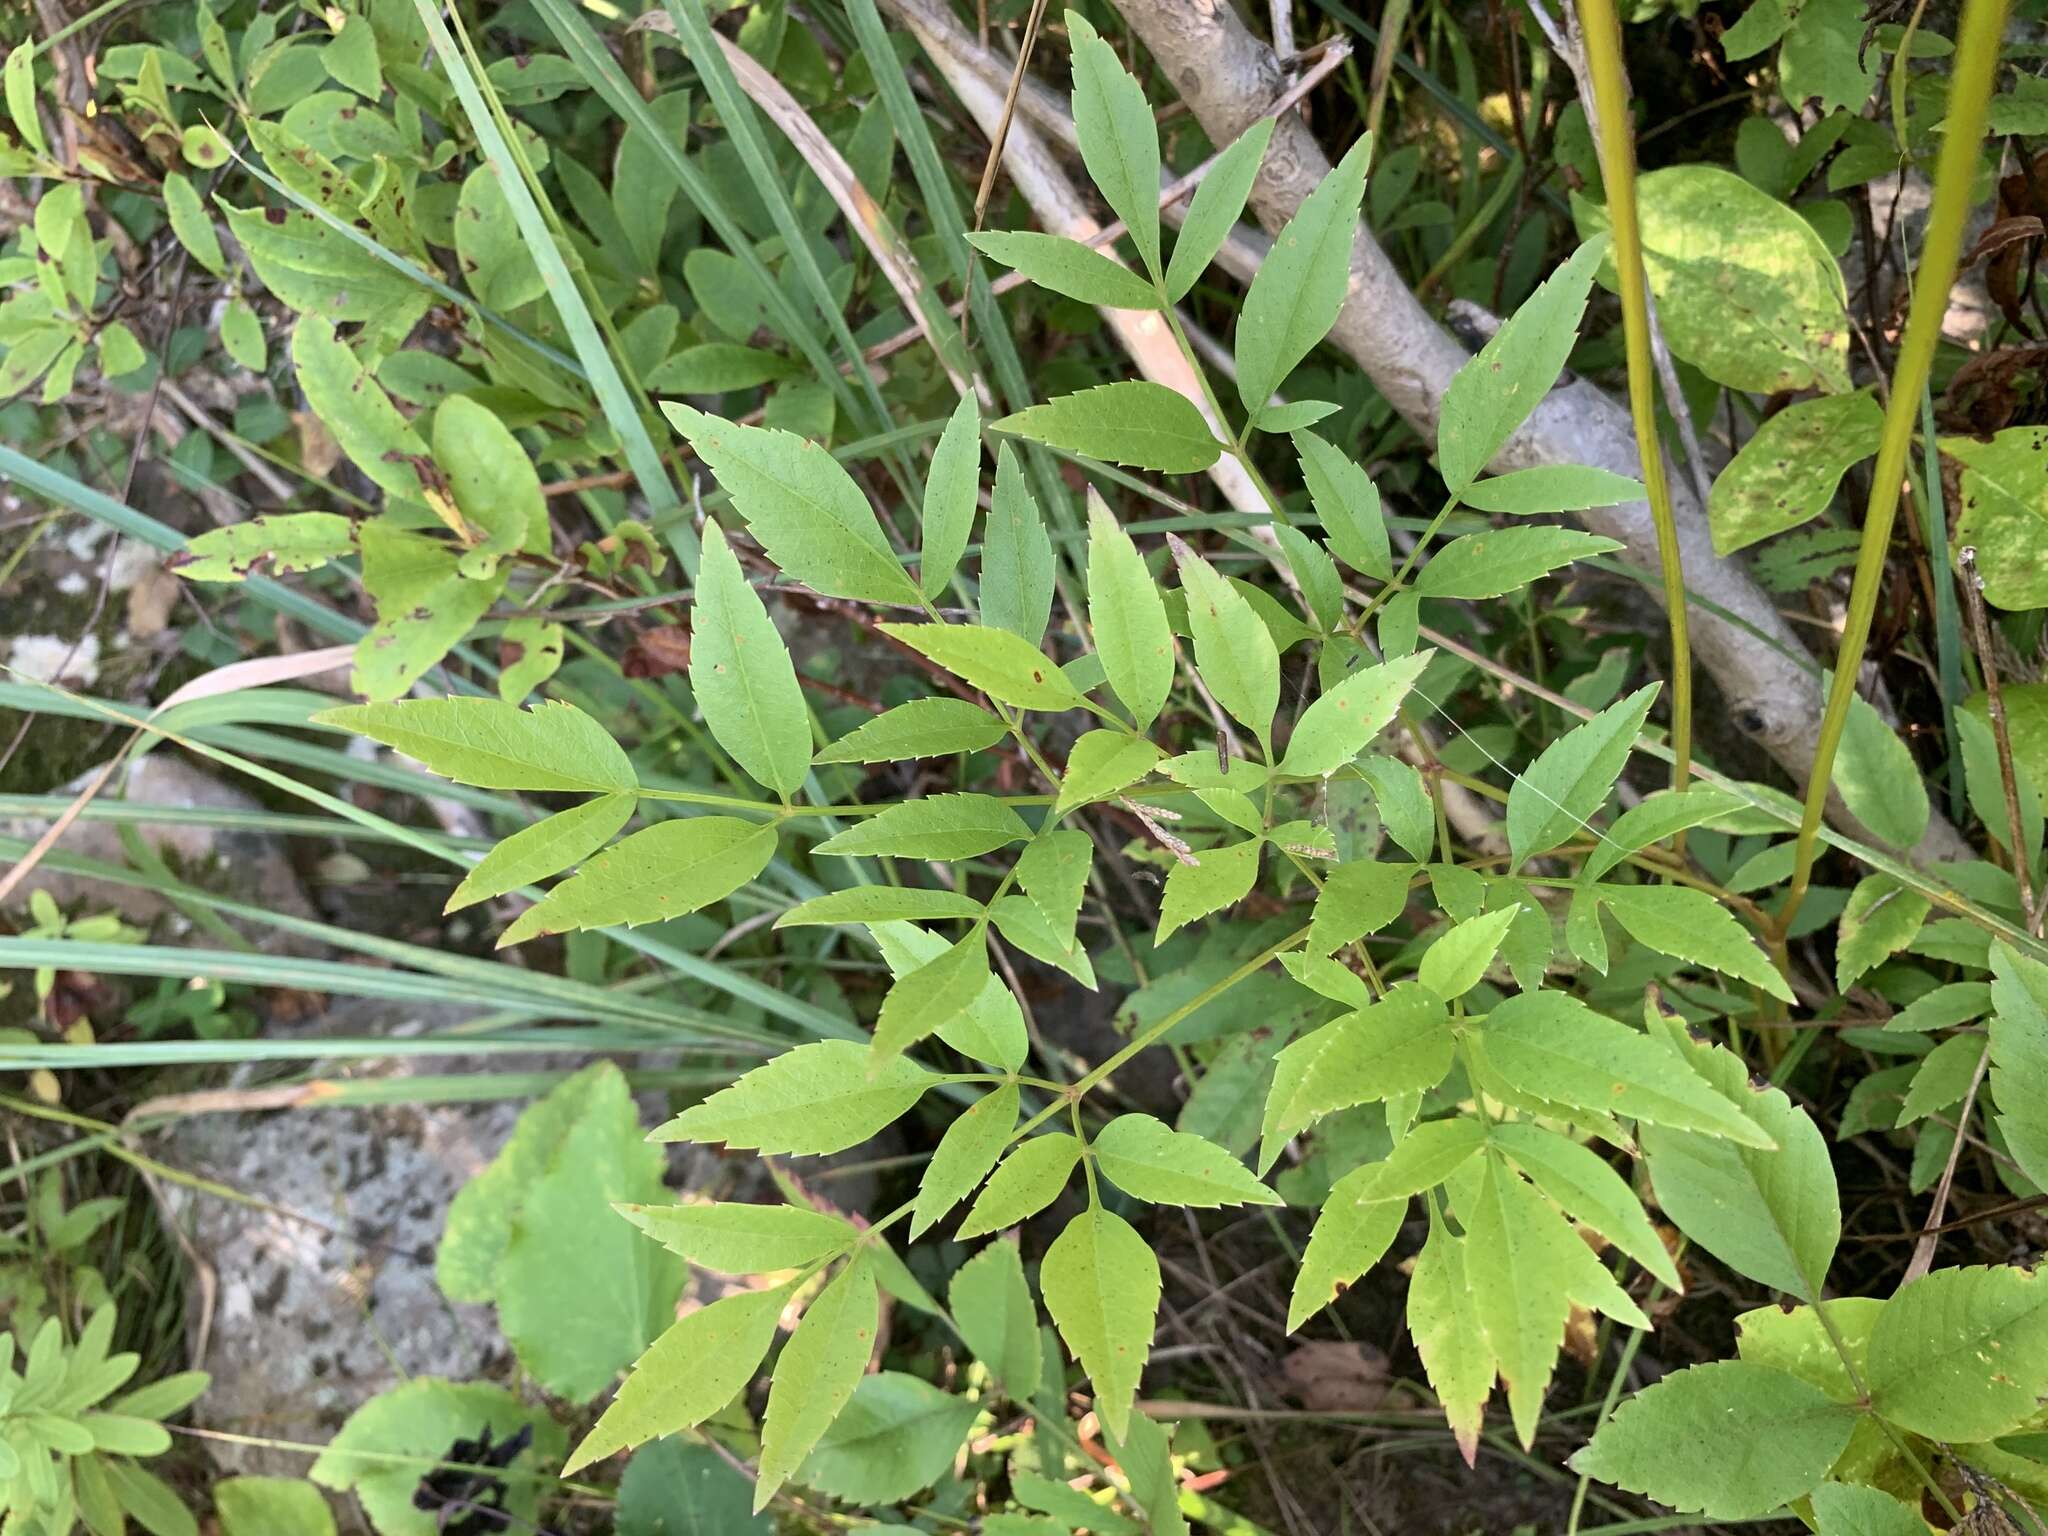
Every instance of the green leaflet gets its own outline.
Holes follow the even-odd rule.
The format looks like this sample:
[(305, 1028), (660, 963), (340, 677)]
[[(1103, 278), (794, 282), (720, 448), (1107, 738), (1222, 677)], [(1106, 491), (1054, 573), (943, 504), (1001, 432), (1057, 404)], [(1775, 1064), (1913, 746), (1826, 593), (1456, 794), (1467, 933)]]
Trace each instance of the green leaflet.
[(1086, 732), (1072, 747), (1054, 807), (1055, 817), (1080, 805), (1111, 797), (1147, 776), (1161, 757), (1158, 749), (1148, 740), (1105, 728)]
[(1188, 1522), (1179, 1507), (1180, 1483), (1171, 1458), (1170, 1437), (1172, 1426), (1163, 1426), (1141, 1412), (1130, 1417), (1125, 1435), (1106, 1434), (1106, 1442), (1129, 1490), (1129, 1497), (1145, 1512), (1150, 1536), (1188, 1536)]
[(1510, 907), (1458, 922), (1432, 942), (1421, 958), (1416, 980), (1429, 991), (1449, 1003), (1479, 984), (1493, 961), (1520, 907)]
[(1569, 1463), (1579, 1473), (1644, 1494), (1683, 1512), (1702, 1512), (1715, 1519), (1741, 1520), (1770, 1514), (1817, 1485), (1846, 1447), (1857, 1420), (1855, 1409), (1834, 1402), (1798, 1377), (1764, 1366), (1734, 1359), (1679, 1370), (1626, 1402)]
[(1659, 790), (1624, 812), (1609, 828), (1582, 868), (1582, 879), (1594, 881), (1624, 861), (1627, 855), (1670, 838), (1677, 833), (1718, 819), (1745, 808), (1743, 800), (1732, 794), (1695, 784), (1683, 791)]
[(1918, 1063), (1895, 1122), (1901, 1127), (1962, 1102), (1987, 1052), (1987, 1043), (1975, 1034), (1957, 1034), (1939, 1043)]
[(993, 429), (1088, 458), (1168, 473), (1192, 473), (1208, 469), (1223, 451), (1197, 405), (1176, 391), (1148, 380), (1132, 379), (1091, 387), (1017, 412), (992, 423)]
[(1879, 1488), (1828, 1482), (1813, 1488), (1811, 1496), (1817, 1536), (1922, 1536), (1927, 1529), (1926, 1521), (1913, 1509)]
[(780, 1313), (790, 1294), (789, 1284), (770, 1289), (733, 1292), (673, 1323), (637, 1362), (602, 1416), (564, 1464), (566, 1477), (604, 1457), (699, 1424), (730, 1402), (751, 1380), (773, 1340)]
[(774, 564), (787, 575), (829, 595), (883, 603), (917, 603), (919, 592), (887, 543), (874, 512), (858, 486), (824, 448), (783, 431), (733, 424), (672, 401), (662, 403), (663, 413), (708, 466)]
[(988, 1245), (955, 1271), (948, 1295), (950, 1309), (971, 1352), (1001, 1381), (1006, 1396), (1016, 1403), (1028, 1402), (1039, 1388), (1043, 1363), (1036, 1312), (1016, 1244), (999, 1240)]
[(1287, 1326), (1290, 1333), (1338, 1296), (1383, 1257), (1401, 1228), (1406, 1206), (1399, 1202), (1360, 1203), (1356, 1191), (1370, 1173), (1370, 1164), (1337, 1181), (1315, 1222), (1290, 1297)]
[(1288, 566), (1318, 627), (1326, 633), (1335, 630), (1341, 623), (1344, 606), (1343, 582), (1334, 561), (1325, 548), (1291, 525), (1276, 524), (1272, 531), (1286, 557)]
[(1608, 507), (1645, 499), (1645, 490), (1639, 482), (1603, 469), (1576, 465), (1542, 465), (1476, 481), (1465, 487), (1458, 498), (1466, 506), (1482, 512), (1516, 515), (1543, 515)]
[(1428, 1237), (1411, 1273), (1406, 1317), (1431, 1386), (1437, 1394), (1467, 1467), (1474, 1465), (1485, 1407), (1497, 1369), (1481, 1328), (1476, 1298), (1466, 1278), (1466, 1239), (1453, 1235), (1433, 1214)]
[(1339, 315), (1351, 278), (1350, 258), (1373, 144), (1370, 134), (1358, 139), (1299, 207), (1277, 237), (1246, 292), (1234, 336), (1239, 396), (1254, 422), (1296, 366), (1323, 340)]
[(866, 1369), (878, 1326), (878, 1299), (873, 1266), (862, 1249), (850, 1261), (809, 1306), (778, 1359), (766, 1405), (753, 1506), (757, 1514), (794, 1472), (846, 1405)]
[(1674, 1292), (1684, 1289), (1675, 1265), (1626, 1180), (1591, 1149), (1556, 1132), (1528, 1122), (1500, 1122), (1487, 1128), (1487, 1139), (1519, 1167), (1542, 1192), (1576, 1220), (1593, 1229), (1638, 1262)]
[(1727, 555), (1806, 522), (1825, 511), (1846, 471), (1877, 451), (1883, 411), (1868, 391), (1795, 402), (1767, 419), (1715, 479), (1708, 501), (1709, 524), (1716, 553)]
[(1450, 1179), (1486, 1145), (1485, 1127), (1473, 1118), (1459, 1117), (1415, 1125), (1402, 1136), (1385, 1159), (1366, 1165), (1351, 1192), (1361, 1204), (1392, 1203), (1402, 1207), (1413, 1196)]
[(539, 477), (528, 454), (495, 413), (466, 396), (452, 395), (434, 411), (432, 442), (434, 464), (445, 478), (461, 526), (455, 529), (467, 548), (457, 567), (463, 576), (479, 579), (491, 577), (501, 559), (524, 550), (543, 555), (550, 551), (549, 520)]
[(1001, 723), (978, 706), (966, 700), (946, 698), (917, 699), (886, 711), (815, 754), (816, 763), (899, 761), (983, 750), (1001, 740), (1005, 733)]
[(1388, 755), (1361, 758), (1354, 769), (1372, 788), (1385, 828), (1394, 842), (1416, 860), (1428, 860), (1435, 848), (1436, 830), (1433, 805), (1418, 769)]
[(1174, 676), (1173, 640), (1160, 593), (1133, 542), (1092, 487), (1088, 494), (1089, 533), (1087, 574), (1089, 626), (1111, 688), (1142, 730), (1149, 728), (1165, 704)]
[(450, 913), (551, 877), (602, 848), (631, 818), (637, 802), (633, 795), (622, 791), (601, 795), (532, 824), (502, 840), (472, 868), (448, 899), (443, 912)]
[(1990, 1441), (2033, 1421), (2040, 1411), (2040, 1384), (2048, 1378), (2048, 1279), (2038, 1271), (2000, 1265), (1937, 1270), (1903, 1287), (1883, 1306), (1871, 1331), (1866, 1376), (1874, 1409), (1887, 1420), (1930, 1439), (1949, 1442)]
[(488, 610), (507, 582), (503, 569), (490, 578), (473, 580), (460, 576), (458, 555), (439, 540), (371, 521), (359, 529), (364, 587), (377, 604), (378, 622), (357, 644), (350, 688), (375, 702), (397, 699), (448, 653)]
[(309, 1481), (293, 1478), (238, 1476), (221, 1480), (213, 1486), (214, 1507), (223, 1536), (335, 1536), (334, 1516), (318, 1488)]
[(1999, 431), (1988, 442), (1962, 437), (1940, 439), (1941, 453), (1963, 464), (1959, 509), (1950, 545), (1952, 560), (1965, 546), (1974, 548), (1987, 602), (2016, 611), (2048, 605), (2048, 478), (2044, 478), (2044, 463), (2048, 463), (2048, 438), (2038, 426)]
[(632, 1455), (619, 1482), (615, 1536), (773, 1536), (773, 1519), (750, 1514), (752, 1485), (746, 1477), (722, 1460), (710, 1445), (671, 1437), (645, 1445)]
[(981, 462), (980, 427), (977, 403), (971, 393), (961, 397), (934, 450), (922, 510), (920, 586), (925, 598), (936, 599), (950, 583), (969, 542), (976, 508)]
[(167, 561), (168, 568), (187, 580), (236, 581), (268, 570), (280, 575), (314, 570), (353, 551), (356, 544), (356, 527), (348, 518), (332, 513), (311, 512), (262, 515), (200, 534)]
[(1047, 1252), (1040, 1269), (1041, 1293), (1059, 1334), (1089, 1376), (1103, 1423), (1118, 1437), (1127, 1431), (1137, 1388), (1154, 1330), (1161, 1288), (1158, 1262), (1149, 1245), (1125, 1220), (1096, 1206), (1072, 1218)]
[(824, 1155), (860, 1144), (909, 1110), (936, 1080), (932, 1074), (900, 1055), (876, 1064), (865, 1046), (849, 1041), (827, 1040), (793, 1047), (657, 1128), (650, 1139), (666, 1141), (721, 1142), (732, 1148), (804, 1155)]
[(1455, 495), (1471, 484), (1548, 393), (1573, 349), (1595, 272), (1607, 253), (1605, 238), (1588, 240), (1508, 318), (1477, 355), (1455, 375), (1442, 403), (1438, 432), (1438, 457), (1445, 481)]
[(1566, 1220), (1527, 1184), (1491, 1155), (1480, 1162), (1471, 1201), (1458, 1207), (1466, 1232), (1466, 1269), (1483, 1335), (1505, 1385), (1516, 1430), (1525, 1448), (1532, 1442), (1572, 1304), (1599, 1310), (1627, 1326), (1648, 1328), (1648, 1322)]
[(295, 376), (308, 404), (357, 468), (388, 495), (418, 503), (428, 497), (414, 465), (427, 457), (427, 447), (373, 379), (348, 344), (338, 339), (333, 326), (325, 317), (307, 316), (295, 327), (291, 347)]
[(1262, 1173), (1272, 1167), (1285, 1143), (1326, 1115), (1359, 1104), (1427, 1090), (1449, 1073), (1455, 1051), (1448, 1013), (1440, 1001), (1415, 983), (1402, 983), (1378, 1003), (1326, 1025), (1288, 1044), (1279, 1054), (1264, 1111), (1259, 1164)]
[(2033, 1183), (2048, 1185), (2048, 967), (2017, 954), (2001, 940), (1991, 949), (1993, 1019), (1989, 1027), (1992, 1064), (1989, 1083), (1998, 1107), (1998, 1124), (2012, 1156)]
[(1422, 650), (1399, 660), (1360, 669), (1323, 693), (1304, 712), (1296, 724), (1279, 767), (1281, 773), (1325, 777), (1355, 758), (1367, 744), (1392, 722), (1405, 696), (1436, 653)]
[(776, 824), (750, 822), (739, 818), (707, 816), (664, 821), (633, 834), (596, 856), (582, 872), (559, 884), (513, 923), (498, 940), (497, 948), (566, 931), (621, 925), (630, 927), (682, 916), (729, 896), (761, 874), (775, 854)]
[(1032, 644), (1007, 631), (966, 624), (923, 624), (881, 623), (876, 628), (1001, 702), (1020, 709), (1059, 711), (1083, 706), (1082, 695), (1055, 664)]
[(1670, 1045), (1604, 1017), (1573, 996), (1547, 991), (1516, 995), (1493, 1008), (1479, 1032), (1488, 1062), (1511, 1086), (1553, 1102), (1631, 1116), (1650, 1123), (1726, 1137), (1749, 1147), (1769, 1147), (1772, 1138), (1704, 1081)]
[(888, 856), (948, 862), (973, 857), (1030, 837), (1030, 829), (1004, 802), (987, 795), (961, 793), (936, 795), (894, 805), (815, 846), (815, 853), (851, 856)]
[(1115, 260), (1070, 238), (1034, 232), (984, 231), (968, 233), (967, 242), (1039, 286), (1086, 304), (1135, 310), (1157, 310), (1161, 300), (1151, 284)]
[(1223, 709), (1251, 731), (1270, 755), (1271, 726), (1278, 706), (1280, 683), (1278, 652), (1270, 632), (1249, 602), (1207, 562), (1174, 537), (1168, 540), (1180, 573), (1194, 645), (1196, 665), (1202, 679)]
[(1139, 1199), (1164, 1204), (1206, 1208), (1243, 1204), (1281, 1204), (1281, 1200), (1236, 1158), (1198, 1135), (1174, 1130), (1152, 1116), (1127, 1113), (1112, 1120), (1095, 1137), (1090, 1150), (1102, 1175), (1127, 1193)]
[[(1022, 1009), (1002, 979), (988, 975), (980, 993), (966, 1010), (941, 1022), (936, 1031), (948, 1045), (966, 1055), (1008, 1072), (1021, 1068), (1029, 1047)], [(946, 938), (902, 921), (871, 923), (869, 929), (894, 975), (900, 979), (940, 958), (950, 946)]]
[(1598, 886), (1599, 902), (1635, 940), (1657, 951), (1734, 976), (1790, 1004), (1793, 1000), (1790, 987), (1731, 912), (1704, 892), (1676, 885)]
[(758, 594), (747, 579), (715, 519), (705, 521), (700, 567), (696, 582), (689, 675), (693, 691), (714, 739), (749, 775), (787, 800), (802, 786), (810, 770), (811, 734), (808, 713), (789, 653)]
[(1277, 120), (1261, 117), (1226, 148), (1195, 191), (1166, 269), (1165, 284), (1168, 299), (1178, 304), (1200, 278), (1236, 224), (1255, 180)]
[(531, 1425), (533, 1445), (514, 1459), (508, 1471), (505, 1510), (517, 1520), (536, 1520), (542, 1471), (562, 1452), (563, 1432), (545, 1410), (523, 1404), (511, 1391), (492, 1383), (456, 1383), (433, 1377), (418, 1377), (372, 1398), (353, 1413), (306, 1473), (310, 1481), (327, 1489), (354, 1493), (378, 1531), (397, 1536), (435, 1536), (435, 1515), (414, 1508), (411, 1497), (419, 1482), (418, 1456), (422, 1445), (450, 1446), (455, 1439), (488, 1430), (499, 1445)]
[(1344, 863), (1329, 871), (1315, 903), (1308, 945), (1310, 952), (1327, 955), (1387, 926), (1395, 920), (1407, 906), (1415, 865), (1364, 860)]
[(855, 1242), (859, 1233), (843, 1219), (797, 1205), (686, 1201), (673, 1204), (620, 1204), (617, 1212), (648, 1235), (693, 1265), (726, 1274), (759, 1274), (799, 1268), (832, 1257)]
[(1836, 967), (1837, 985), (1844, 993), (1865, 974), (1912, 942), (1931, 911), (1931, 901), (1884, 874), (1872, 874), (1861, 880), (1853, 890), (1839, 921)]
[(856, 1504), (890, 1504), (904, 1499), (945, 1476), (981, 1409), (975, 1401), (949, 1394), (904, 1373), (884, 1371), (861, 1379), (848, 1403), (798, 1471), (797, 1482)]
[(1414, 590), (1423, 597), (1485, 599), (1503, 596), (1572, 562), (1623, 548), (1617, 541), (1574, 529), (1546, 526), (1517, 526), (1466, 535), (1451, 541), (1426, 564), (1416, 578)]
[(1363, 469), (1319, 436), (1302, 429), (1292, 434), (1305, 482), (1329, 548), (1351, 568), (1382, 582), (1391, 580), (1393, 572), (1389, 543), (1379, 492)]
[(1070, 1133), (1052, 1132), (1025, 1140), (1000, 1163), (954, 1236), (961, 1241), (1014, 1225), (1048, 1206), (1064, 1189), (1084, 1150)]
[(1777, 1088), (1755, 1089), (1741, 1060), (1728, 1051), (1692, 1042), (1681, 1025), (1658, 1017), (1653, 1023), (1706, 1081), (1776, 1142), (1776, 1151), (1755, 1149), (1707, 1136), (1650, 1125), (1641, 1128), (1641, 1141), (1660, 1207), (1687, 1236), (1737, 1272), (1799, 1298), (1812, 1300), (1825, 1279), (1841, 1230), (1840, 1205), (1828, 1145), (1811, 1119)]
[(937, 957), (896, 978), (885, 998), (874, 1028), (872, 1051), (877, 1064), (890, 1059), (933, 1032), (945, 1032), (966, 1018), (976, 1006), (991, 980), (985, 929), (979, 924)]
[(985, 524), (980, 587), (983, 620), (989, 627), (1010, 631), (1035, 648), (1042, 640), (1050, 617), (1054, 592), (1054, 555), (1043, 517), (1010, 443), (1000, 444), (991, 510)]
[(1511, 788), (1506, 819), (1511, 850), (1516, 863), (1549, 850), (1579, 833), (1606, 800), (1642, 727), (1658, 687), (1653, 683), (1619, 701), (1550, 743)]
[(497, 700), (473, 697), (448, 697), (335, 708), (313, 716), (311, 722), (365, 735), (411, 757), (432, 772), (457, 782), (489, 789), (633, 794), (639, 784), (627, 754), (595, 720), (573, 705), (551, 701), (527, 710)]
[(1139, 85), (1086, 18), (1071, 10), (1065, 16), (1072, 47), (1074, 126), (1085, 166), (1104, 199), (1125, 224), (1147, 270), (1156, 278), (1162, 271), (1158, 216), (1160, 153), (1152, 112)]
[(980, 902), (957, 892), (939, 889), (868, 885), (832, 892), (789, 908), (777, 919), (776, 927), (980, 918), (986, 910)]
[(188, 177), (179, 171), (170, 171), (164, 175), (162, 186), (167, 215), (174, 234), (179, 242), (205, 270), (217, 277), (225, 275), (226, 265), (217, 234), (201, 200)]
[(1195, 863), (1177, 862), (1169, 872), (1160, 909), (1160, 920), (1154, 946), (1162, 943), (1182, 926), (1225, 908), (1246, 896), (1257, 879), (1261, 839), (1253, 838), (1239, 843), (1204, 849), (1190, 856)]
[[(1924, 780), (1912, 755), (1901, 738), (1860, 694), (1852, 694), (1850, 711), (1833, 772), (1834, 785), (1852, 814), (1883, 842), (1900, 849), (1910, 849), (1924, 833), (1931, 813)], [(1822, 669), (1823, 689), (1832, 688), (1833, 672)], [(2002, 791), (1997, 825), (2004, 827)]]
[(910, 1235), (913, 1241), (983, 1181), (995, 1166), (1015, 1129), (1021, 1092), (1015, 1083), (999, 1084), (955, 1118), (947, 1128), (921, 1178), (911, 1220)]

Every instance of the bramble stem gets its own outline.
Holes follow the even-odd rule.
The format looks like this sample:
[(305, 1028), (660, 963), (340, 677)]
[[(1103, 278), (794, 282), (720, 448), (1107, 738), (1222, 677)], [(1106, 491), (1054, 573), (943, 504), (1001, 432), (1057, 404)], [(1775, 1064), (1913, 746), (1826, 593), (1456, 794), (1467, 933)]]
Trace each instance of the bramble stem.
[(1807, 787), (1791, 885), (1777, 922), (1780, 936), (1788, 932), (1807, 891), (1837, 750), (1844, 732), (1880, 590), (1913, 432), (1954, 282), (1984, 136), (2007, 8), (2005, 0), (1965, 0), (1957, 36), (1947, 117), (1935, 175), (1930, 212), (1904, 335), (1893, 373), (1845, 624), (1835, 661), (1833, 679)]

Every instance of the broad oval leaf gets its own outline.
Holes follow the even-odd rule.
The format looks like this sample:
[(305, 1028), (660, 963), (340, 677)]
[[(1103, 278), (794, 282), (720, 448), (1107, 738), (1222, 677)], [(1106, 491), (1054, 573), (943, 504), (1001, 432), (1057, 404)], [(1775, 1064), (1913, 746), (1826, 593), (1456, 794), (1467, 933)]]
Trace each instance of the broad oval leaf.
[(1716, 478), (1709, 493), (1708, 516), (1715, 552), (1725, 556), (1810, 520), (1825, 511), (1846, 471), (1877, 451), (1884, 416), (1868, 391), (1795, 402), (1763, 422)]
[(267, 571), (282, 575), (314, 570), (355, 550), (357, 529), (350, 519), (334, 513), (307, 512), (263, 515), (200, 534), (169, 559), (166, 567), (187, 580), (236, 581)]
[(2000, 1265), (1941, 1269), (1910, 1282), (1886, 1302), (1871, 1331), (1866, 1376), (1874, 1409), (1888, 1421), (1933, 1440), (1965, 1443), (1993, 1440), (2032, 1422), (2041, 1412), (2043, 1383), (2048, 1383), (2048, 1276), (2037, 1270)]
[(2048, 606), (2048, 431), (2037, 425), (2000, 430), (1988, 442), (1969, 438), (1941, 438), (1940, 452), (1963, 465), (1956, 525), (1950, 546), (1953, 560), (1965, 546), (1975, 549), (1986, 601), (2004, 609), (2025, 610)]
[(905, 1499), (945, 1477), (981, 1409), (977, 1401), (948, 1394), (911, 1375), (885, 1371), (861, 1378), (849, 1401), (799, 1470), (796, 1481), (857, 1505), (885, 1505)]

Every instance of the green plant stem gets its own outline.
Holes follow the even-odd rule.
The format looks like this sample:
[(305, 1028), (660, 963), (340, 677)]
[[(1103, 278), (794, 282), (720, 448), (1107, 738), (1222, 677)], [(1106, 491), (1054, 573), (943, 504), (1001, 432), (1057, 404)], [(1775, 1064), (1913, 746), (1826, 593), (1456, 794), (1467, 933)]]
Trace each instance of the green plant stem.
[(1880, 591), (1913, 430), (1930, 373), (1957, 268), (1981, 152), (2007, 8), (2005, 0), (1966, 0), (1958, 28), (1945, 131), (1936, 169), (1930, 212), (1904, 335), (1892, 378), (1846, 619), (1806, 795), (1791, 884), (1777, 924), (1780, 935), (1787, 933), (1807, 893), (1835, 758), (1845, 728)]
[(1579, 0), (1579, 11), (1594, 97), (1599, 113), (1599, 141), (1623, 317), (1628, 393), (1646, 494), (1657, 535), (1672, 654), (1673, 785), (1682, 790), (1691, 776), (1692, 690), (1685, 588), (1674, 514), (1655, 413), (1656, 380), (1652, 357), (1648, 292), (1637, 213), (1635, 148), (1619, 21), (1612, 0)]

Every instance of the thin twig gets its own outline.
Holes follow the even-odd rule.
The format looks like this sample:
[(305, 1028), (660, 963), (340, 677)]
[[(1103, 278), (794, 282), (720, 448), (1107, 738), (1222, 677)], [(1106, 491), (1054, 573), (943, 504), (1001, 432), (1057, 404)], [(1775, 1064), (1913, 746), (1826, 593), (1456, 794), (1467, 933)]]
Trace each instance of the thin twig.
[(1987, 1038), (1959, 1109), (1957, 1121), (1958, 1129), (1934, 1193), (1927, 1218), (1900, 1283), (1900, 1289), (1926, 1275), (1931, 1269), (1954, 1176), (1967, 1138), (1962, 1129), (1967, 1124), (1990, 1061), (1990, 1044)]
[(2031, 881), (2031, 852), (2024, 834), (2016, 773), (1993, 642), (1982, 595), (1983, 581), (1977, 570), (1975, 546), (1963, 546), (1957, 553), (1964, 603), (1984, 682), (1987, 708), (1999, 764), (2001, 783), (2007, 813), (2010, 849), (2023, 912), (2030, 932), (2040, 937), (2043, 911), (2036, 907)]

